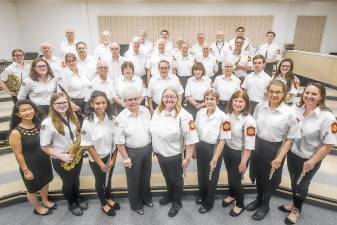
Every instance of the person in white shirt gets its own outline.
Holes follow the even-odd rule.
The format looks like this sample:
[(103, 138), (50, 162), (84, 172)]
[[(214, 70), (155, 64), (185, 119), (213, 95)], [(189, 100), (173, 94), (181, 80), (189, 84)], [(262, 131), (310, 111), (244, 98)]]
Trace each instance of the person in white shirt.
[[(159, 39), (157, 42), (157, 51), (153, 51), (153, 52), (146, 62), (147, 76), (147, 77), (148, 82), (152, 76), (157, 76), (159, 75), (158, 66), (159, 61), (164, 60), (168, 61), (170, 64), (171, 65), (172, 65), (173, 59), (173, 57), (171, 53), (167, 50), (166, 43), (165, 39)], [(170, 72), (172, 72), (172, 68), (170, 68)]]
[(110, 32), (108, 31), (103, 31), (101, 34), (102, 44), (99, 45), (95, 48), (94, 55), (98, 60), (104, 60), (109, 61), (107, 60), (111, 59), (110, 42)]
[(299, 104), (295, 107), (297, 118), (300, 122), (301, 130), (301, 138), (295, 139), (290, 151), (287, 156), (287, 161), (288, 169), (291, 181), (291, 186), (293, 195), (292, 204), (284, 204), (279, 207), (280, 210), (289, 213), (285, 221), (286, 224), (296, 224), (302, 210), (302, 205), (306, 199), (311, 181), (319, 169), (322, 161), (331, 151), (333, 147), (337, 144), (337, 122), (335, 117), (325, 105), (326, 95), (325, 87), (320, 83), (314, 82), (316, 83), (308, 83), (305, 88)]
[(223, 70), (223, 74), (216, 77), (213, 84), (215, 90), (217, 91), (220, 96), (218, 107), (224, 112), (226, 112), (228, 103), (232, 95), (235, 91), (240, 90), (240, 86), (241, 82), (239, 78), (233, 74), (234, 63), (231, 61), (224, 61), (222, 65), (223, 67), (222, 72)]
[(199, 209), (199, 213), (205, 213), (211, 210), (214, 205), (214, 199), (216, 191), (222, 160), (222, 154), (225, 143), (225, 139), (231, 139), (231, 126), (227, 115), (216, 106), (219, 101), (219, 94), (213, 89), (208, 89), (204, 95), (204, 103), (206, 107), (198, 111), (195, 122), (200, 141), (196, 145), (196, 154), (198, 175), (199, 193), (199, 199), (197, 199), (197, 204), (201, 204)]
[(139, 100), (141, 96), (139, 91), (134, 89), (128, 89), (121, 94), (126, 108), (117, 116), (115, 126), (115, 142), (123, 159), (127, 178), (128, 196), (130, 204), (132, 210), (141, 215), (144, 215), (144, 205), (148, 207), (153, 207), (150, 184), (152, 161), (152, 150), (150, 130), (150, 125), (151, 115), (149, 110), (144, 106), (140, 106)]
[(197, 34), (197, 43), (193, 44), (191, 48), (191, 54), (193, 54), (196, 58), (201, 56), (203, 53), (202, 49), (204, 44), (205, 44), (205, 33), (201, 33), (203, 32)]
[(31, 71), (29, 76), (23, 80), (22, 86), (19, 91), (18, 96), (17, 95), (18, 100), (25, 100), (28, 96), (30, 100), (37, 105), (38, 108), (43, 112), (43, 116), (47, 116), (49, 111), (49, 106), (51, 97), (56, 91), (56, 80), (50, 67), (47, 61), (41, 58), (33, 60)]
[(94, 56), (88, 54), (87, 50), (87, 46), (86, 43), (82, 42), (78, 42), (77, 44), (76, 42), (76, 49), (78, 57), (77, 64), (79, 68), (80, 69), (86, 72), (88, 80), (90, 81), (95, 77), (96, 73), (95, 74), (96, 70), (97, 60)]
[[(153, 43), (152, 43), (146, 39), (147, 35), (147, 32), (143, 29), (139, 31), (138, 35), (140, 43), (140, 50), (146, 57), (150, 56), (153, 51)], [(132, 41), (129, 45), (127, 52), (128, 51), (132, 51)]]
[[(25, 78), (29, 76), (31, 65), (28, 64), (24, 62), (24, 51), (21, 49), (14, 49), (12, 52), (13, 63), (10, 64), (0, 75), (0, 86), (5, 92), (11, 96), (14, 103), (18, 102), (17, 101), (17, 97), (16, 97), (20, 88), (22, 82)], [(16, 89), (9, 89), (9, 88), (6, 83), (8, 80), (12, 80), (10, 82), (16, 83), (17, 85)]]
[(146, 86), (148, 83), (146, 73), (146, 66), (147, 56), (144, 52), (140, 50), (141, 42), (141, 38), (137, 36), (133, 38), (132, 43), (132, 49), (129, 49), (124, 55), (124, 56), (128, 62), (129, 61), (132, 62), (134, 66), (134, 74), (142, 79)]
[(264, 56), (266, 60), (266, 64), (265, 71), (268, 75), (272, 76), (273, 74), (274, 66), (276, 66), (278, 61), (282, 58), (281, 49), (276, 43), (275, 45), (274, 40), (276, 35), (275, 32), (271, 31), (268, 31), (266, 35), (266, 43), (262, 44), (257, 50), (256, 54), (259, 54)]
[(243, 212), (245, 207), (244, 202), (244, 191), (241, 182), (248, 167), (249, 159), (251, 155), (251, 151), (255, 149), (256, 123), (254, 119), (250, 114), (250, 107), (249, 98), (246, 91), (241, 90), (234, 92), (230, 99), (228, 110), (229, 120), (231, 127), (231, 139), (226, 140), (223, 157), (225, 164), (228, 177), (229, 189), (229, 195), (223, 199), (222, 206), (226, 207), (235, 201), (235, 205), (228, 214), (233, 217), (239, 216)]
[(250, 53), (251, 47), (251, 42), (248, 38), (244, 37), (245, 29), (245, 28), (241, 26), (236, 29), (236, 36), (232, 39), (229, 42), (228, 50), (234, 50), (235, 46), (235, 42), (237, 37), (240, 37), (244, 39), (244, 42), (242, 46), (242, 49), (247, 52)]
[[(60, 75), (61, 73), (62, 68), (63, 70), (62, 60), (61, 60), (57, 57), (53, 55), (53, 48), (51, 44), (47, 42), (44, 42), (40, 44), (40, 50), (43, 55), (44, 56), (40, 57), (47, 61), (53, 72), (53, 73), (56, 77)], [(65, 63), (64, 66), (65, 68)]]
[(204, 94), (207, 90), (211, 88), (211, 84), (212, 82), (210, 78), (206, 76), (205, 75), (205, 69), (202, 63), (196, 61), (192, 68), (193, 76), (188, 79), (185, 91), (185, 96), (187, 99), (187, 110), (192, 114), (193, 118), (195, 118), (197, 113), (201, 108), (205, 107), (204, 100)]
[(171, 52), (171, 51), (173, 48), (174, 47), (173, 42), (172, 42), (168, 40), (169, 36), (169, 34), (168, 30), (161, 30), (160, 34), (160, 38), (157, 42), (156, 42), (154, 51), (156, 51), (158, 48), (158, 41), (161, 39), (164, 39), (165, 40), (166, 50), (166, 51)]
[(122, 76), (121, 66), (126, 60), (125, 58), (120, 55), (120, 46), (118, 43), (114, 42), (113, 42), (110, 47), (111, 51), (111, 56), (112, 54), (111, 60), (110, 58), (108, 62), (109, 64), (109, 78), (113, 80), (115, 80), (121, 76)]
[(114, 142), (114, 132), (115, 134), (114, 125), (115, 121), (114, 119), (112, 106), (105, 93), (100, 91), (94, 91), (91, 95), (89, 102), (89, 112), (83, 123), (81, 130), (81, 141), (80, 145), (85, 148), (86, 148), (89, 154), (89, 164), (95, 179), (95, 187), (98, 198), (101, 204), (101, 209), (107, 216), (115, 216), (116, 214), (115, 210), (120, 210), (120, 204), (114, 201), (111, 192), (111, 179), (115, 164), (117, 155), (116, 146)]
[(206, 76), (207, 76), (212, 79), (213, 82), (215, 78), (215, 73), (217, 72), (218, 68), (217, 62), (215, 57), (211, 54), (210, 53), (209, 45), (206, 43), (204, 43), (202, 47), (202, 55), (198, 56), (196, 59), (197, 62), (201, 62), (204, 66), (205, 68)]
[(254, 110), (257, 104), (261, 102), (265, 99), (266, 88), (268, 85), (271, 78), (268, 74), (265, 73), (263, 69), (264, 69), (265, 60), (263, 56), (261, 55), (256, 55), (253, 59), (254, 68), (254, 72), (248, 74), (241, 86), (243, 90), (244, 89), (247, 90), (248, 95), (251, 103), (251, 109), (253, 113), (255, 111)]
[(248, 52), (242, 50), (242, 46), (245, 40), (241, 37), (237, 37), (235, 41), (235, 47), (233, 50), (229, 50), (225, 52), (224, 59), (226, 61), (233, 61), (235, 66), (234, 70), (234, 74), (242, 81), (243, 81), (249, 71), (251, 71), (252, 67), (251, 57), (249, 56)]
[(228, 50), (228, 44), (224, 39), (224, 31), (220, 30), (216, 32), (216, 41), (211, 44), (210, 46), (210, 50), (212, 54), (216, 57), (218, 64), (218, 71), (216, 75), (220, 75), (222, 72), (222, 62), (224, 59), (226, 50)]
[(68, 28), (70, 29), (65, 30), (65, 32), (66, 40), (60, 43), (60, 56), (62, 60), (64, 60), (64, 56), (68, 53), (71, 53), (76, 54), (76, 45), (77, 41), (75, 39), (75, 33), (74, 29)]
[(252, 217), (255, 220), (262, 220), (268, 213), (270, 200), (273, 194), (280, 184), (282, 175), (282, 170), (284, 159), (290, 148), (294, 139), (300, 138), (300, 128), (298, 120), (296, 118), (295, 110), (286, 105), (284, 101), (287, 93), (285, 84), (281, 81), (277, 80), (272, 80), (267, 87), (267, 99), (257, 105), (253, 116), (256, 122), (257, 128), (255, 150), (252, 154), (252, 158), (250, 168), (250, 177), (253, 183), (256, 181), (257, 192), (257, 196), (254, 201), (247, 205), (246, 209), (249, 211), (256, 211)]
[(195, 57), (188, 52), (189, 48), (187, 43), (183, 43), (182, 46), (182, 52), (178, 55), (175, 58), (173, 62), (173, 73), (177, 75), (178, 76), (183, 87), (185, 89), (188, 78), (190, 78), (192, 75), (192, 66), (194, 65), (195, 61)]
[[(159, 202), (160, 205), (165, 205), (171, 202), (172, 204), (168, 214), (169, 218), (176, 216), (182, 206), (181, 198), (183, 190), (183, 175), (192, 158), (194, 146), (199, 140), (194, 122), (191, 114), (181, 107), (176, 89), (168, 88), (162, 92), (160, 103), (153, 115), (150, 124), (150, 131), (152, 138), (153, 151), (155, 152), (167, 186), (167, 192), (163, 198)], [(184, 153), (186, 147), (186, 156)]]
[(183, 54), (182, 53), (182, 46), (185, 42), (186, 43), (182, 37), (177, 37), (176, 40), (176, 48), (172, 49), (171, 52), (171, 53), (175, 60), (179, 55)]
[(184, 92), (184, 90), (177, 76), (169, 73), (170, 68), (170, 64), (169, 62), (165, 60), (161, 60), (158, 64), (158, 69), (160, 73), (160, 75), (159, 76), (155, 76), (151, 78), (148, 86), (148, 98), (147, 98), (150, 111), (151, 111), (152, 114), (159, 104), (162, 98), (162, 94), (165, 89), (170, 87), (171, 88), (175, 89), (178, 94), (178, 100), (180, 104), (182, 100), (182, 95)]

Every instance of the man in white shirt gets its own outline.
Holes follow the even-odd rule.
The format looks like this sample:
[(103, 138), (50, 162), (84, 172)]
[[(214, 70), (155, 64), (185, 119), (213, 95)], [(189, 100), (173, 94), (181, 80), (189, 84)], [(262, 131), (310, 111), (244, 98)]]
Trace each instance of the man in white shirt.
[(272, 71), (273, 73), (274, 66), (276, 66), (278, 61), (281, 59), (281, 49), (278, 45), (273, 42), (275, 38), (276, 34), (272, 31), (268, 31), (266, 35), (266, 43), (265, 43), (260, 46), (259, 47), (256, 54), (257, 55), (259, 54), (264, 56), (266, 60), (266, 64), (265, 71), (268, 75), (272, 76)]
[[(143, 54), (147, 56), (147, 57), (150, 56), (153, 51), (153, 43), (147, 40), (146, 41), (147, 33), (144, 29), (140, 30), (138, 35), (140, 42), (140, 50)], [(128, 53), (130, 51), (131, 52), (133, 47), (131, 46), (133, 45), (132, 42), (129, 45), (128, 49)]]
[(209, 45), (206, 43), (204, 43), (202, 47), (202, 55), (196, 58), (197, 63), (198, 62), (200, 62), (204, 65), (205, 71), (205, 75), (212, 79), (213, 82), (215, 78), (215, 73), (217, 72), (218, 68), (217, 62), (215, 57), (211, 54), (210, 53)]
[(101, 34), (102, 44), (98, 45), (95, 50), (94, 55), (97, 59), (102, 60), (108, 60), (111, 58), (110, 43), (110, 35), (109, 31), (103, 31)]
[(82, 42), (78, 42), (77, 44), (76, 42), (76, 49), (78, 56), (77, 65), (79, 68), (80, 69), (86, 72), (88, 80), (91, 81), (94, 77), (96, 75), (96, 71), (97, 59), (93, 56), (88, 54), (87, 51), (87, 47), (86, 43)]
[(228, 50), (228, 43), (224, 41), (224, 31), (220, 30), (216, 32), (216, 41), (211, 44), (210, 46), (210, 50), (212, 54), (216, 57), (218, 64), (218, 71), (216, 75), (220, 75), (222, 72), (222, 66), (221, 66), (223, 59), (224, 59), (226, 50)]
[(182, 52), (174, 59), (173, 64), (173, 73), (177, 75), (184, 89), (185, 89), (187, 81), (187, 79), (191, 77), (193, 75), (192, 72), (192, 68), (195, 62), (195, 57), (191, 54), (189, 54), (189, 48), (188, 43), (183, 43), (182, 46)]
[(244, 27), (241, 26), (236, 29), (236, 37), (235, 37), (229, 41), (229, 50), (233, 50), (235, 47), (235, 41), (237, 37), (240, 37), (244, 39), (244, 42), (242, 48), (243, 50), (250, 53), (251, 46), (251, 42), (248, 38), (244, 37), (244, 33), (245, 31)]
[(109, 78), (113, 80), (115, 80), (119, 77), (122, 76), (121, 67), (121, 66), (126, 60), (124, 57), (120, 56), (120, 46), (118, 43), (114, 42), (110, 45), (111, 53), (112, 57), (111, 58), (108, 62), (109, 66)]
[(76, 56), (76, 46), (75, 46), (77, 42), (75, 39), (75, 31), (72, 29), (70, 28), (65, 31), (66, 40), (60, 43), (60, 56), (62, 59), (63, 61), (65, 54), (70, 53), (74, 53)]
[(202, 47), (205, 42), (205, 33), (198, 33), (197, 36), (197, 43), (193, 44), (191, 48), (191, 52), (196, 58), (201, 56), (202, 54)]
[(177, 58), (180, 54), (181, 56), (182, 50), (182, 45), (184, 42), (183, 38), (181, 37), (177, 37), (176, 42), (176, 48), (175, 48), (171, 51), (171, 55), (172, 54), (174, 58)]
[[(59, 76), (61, 72), (62, 68), (62, 61), (57, 57), (53, 55), (53, 48), (51, 44), (47, 42), (44, 42), (40, 44), (40, 50), (43, 55), (42, 58), (46, 60), (51, 68), (53, 73), (55, 76)], [(64, 65), (65, 67), (65, 64)]]
[[(160, 35), (160, 39), (164, 39), (165, 41), (166, 47), (166, 51), (170, 52), (173, 48), (173, 42), (172, 42), (168, 40), (169, 36), (169, 34), (168, 30), (161, 30)], [(158, 41), (157, 42), (155, 47), (155, 51), (157, 49)]]

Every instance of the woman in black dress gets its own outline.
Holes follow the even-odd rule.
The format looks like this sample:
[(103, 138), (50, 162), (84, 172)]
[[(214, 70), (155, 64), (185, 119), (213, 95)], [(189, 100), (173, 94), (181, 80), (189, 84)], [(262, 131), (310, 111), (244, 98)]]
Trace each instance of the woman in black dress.
[[(27, 197), (29, 201), (34, 207), (34, 213), (40, 215), (47, 215), (51, 214), (51, 209), (56, 209), (56, 204), (49, 201), (48, 198), (48, 188), (49, 182), (51, 182), (53, 178), (51, 163), (48, 155), (41, 150), (40, 145), (40, 123), (37, 116), (38, 111), (36, 105), (29, 100), (21, 100), (16, 103), (13, 109), (11, 120), (9, 143), (14, 153), (20, 168), (20, 173), (27, 190)], [(42, 198), (42, 204), (39, 202), (37, 194), (39, 190)]]

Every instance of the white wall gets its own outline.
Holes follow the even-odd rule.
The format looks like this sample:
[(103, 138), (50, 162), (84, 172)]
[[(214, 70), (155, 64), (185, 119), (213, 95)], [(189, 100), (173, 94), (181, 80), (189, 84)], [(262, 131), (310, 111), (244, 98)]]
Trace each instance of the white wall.
[(145, 16), (164, 15), (212, 15), (216, 16), (221, 15), (274, 15), (273, 29), (277, 34), (276, 40), (279, 44), (292, 43), (296, 24), (296, 19), (298, 15), (327, 15), (327, 20), (321, 48), (321, 53), (327, 53), (330, 51), (337, 51), (337, 29), (336, 25), (337, 17), (337, 2), (320, 2), (298, 3), (286, 2), (268, 3), (264, 2), (254, 3), (219, 3), (197, 4), (189, 3), (181, 4), (177, 3), (171, 4), (111, 3), (51, 2), (53, 3), (40, 2), (36, 0), (28, 0), (16, 2), (17, 16), (21, 33), (22, 44), (26, 50), (32, 51), (37, 49), (40, 42), (47, 40), (57, 47), (64, 38), (64, 30), (69, 27), (75, 28), (78, 39), (88, 42), (89, 50), (99, 43), (98, 23), (97, 16), (116, 15), (126, 16), (131, 15)]
[(11, 51), (15, 48), (22, 48), (24, 47), (21, 41), (20, 37), (21, 35), (19, 31), (19, 26), (17, 18), (16, 7), (13, 1), (3, 0), (5, 1), (1, 1), (0, 6), (0, 18), (1, 24), (0, 47), (0, 59), (7, 59), (11, 58)]

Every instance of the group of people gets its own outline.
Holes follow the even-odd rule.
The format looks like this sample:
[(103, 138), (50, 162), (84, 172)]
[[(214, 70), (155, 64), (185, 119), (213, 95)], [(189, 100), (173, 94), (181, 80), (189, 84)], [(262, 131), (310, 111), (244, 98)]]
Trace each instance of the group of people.
[[(120, 207), (111, 194), (111, 179), (118, 151), (122, 158), (127, 179), (128, 196), (131, 209), (140, 215), (145, 213), (144, 207), (153, 207), (150, 184), (153, 153), (157, 158), (168, 190), (159, 201), (160, 205), (172, 204), (167, 216), (174, 217), (182, 206), (182, 195), (186, 170), (191, 160), (196, 159), (197, 165), (199, 193), (195, 203), (200, 204), (199, 213), (206, 213), (212, 209), (222, 162), (223, 159), (227, 171), (229, 191), (221, 206), (226, 207), (234, 203), (229, 215), (234, 217), (238, 216), (245, 210), (255, 211), (252, 218), (260, 221), (268, 214), (270, 200), (281, 181), (283, 164), (286, 156), (293, 194), (293, 203), (281, 205), (279, 209), (288, 213), (285, 224), (296, 224), (307, 195), (310, 182), (325, 157), (337, 142), (337, 121), (325, 105), (326, 91), (321, 83), (308, 83), (304, 89), (300, 102), (295, 102), (299, 81), (293, 73), (293, 60), (286, 58), (278, 62), (279, 48), (267, 46), (261, 47), (254, 56), (244, 51), (249, 49), (249, 42), (243, 35), (244, 28), (238, 27), (236, 39), (222, 45), (230, 50), (223, 54), (218, 47), (224, 32), (218, 31), (215, 47), (210, 47), (204, 42), (205, 34), (198, 34), (199, 47), (194, 44), (191, 49), (183, 40), (170, 52), (166, 50), (172, 46), (168, 40), (168, 31), (163, 30), (160, 38), (154, 46), (145, 39), (145, 30), (133, 39), (125, 59), (119, 55), (120, 46), (116, 43), (109, 44), (109, 32), (102, 32), (103, 44), (96, 48), (95, 57), (88, 57), (84, 41), (75, 43), (73, 30), (66, 30), (67, 42), (61, 45), (64, 53), (64, 62), (60, 68), (54, 63), (50, 45), (46, 43), (40, 45), (45, 56), (33, 61), (30, 69), (26, 68), (29, 77), (24, 78), (23, 50), (13, 50), (14, 61), (11, 67), (23, 78), (20, 90), (9, 90), (5, 81), (15, 71), (8, 69), (2, 74), (0, 84), (3, 89), (19, 100), (14, 106), (11, 121), (9, 141), (20, 167), (20, 172), (27, 189), (27, 197), (34, 207), (34, 213), (48, 216), (57, 205), (48, 200), (48, 185), (53, 178), (52, 166), (62, 181), (62, 190), (70, 211), (78, 217), (88, 208), (88, 204), (79, 194), (80, 182), (79, 178), (84, 154), (88, 154), (90, 167), (95, 178), (95, 188), (102, 207), (102, 212), (109, 216), (114, 216)], [(243, 189), (241, 181), (248, 167), (251, 180), (256, 184), (257, 195), (254, 201), (245, 206)], [(278, 61), (276, 73), (270, 76), (264, 70)], [(273, 39), (276, 33), (268, 32), (266, 38)], [(42, 204), (38, 201), (37, 194), (39, 190), (42, 197)], [(217, 57), (214, 64), (207, 60), (213, 57)], [(71, 52), (73, 42), (76, 52)]]

